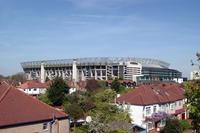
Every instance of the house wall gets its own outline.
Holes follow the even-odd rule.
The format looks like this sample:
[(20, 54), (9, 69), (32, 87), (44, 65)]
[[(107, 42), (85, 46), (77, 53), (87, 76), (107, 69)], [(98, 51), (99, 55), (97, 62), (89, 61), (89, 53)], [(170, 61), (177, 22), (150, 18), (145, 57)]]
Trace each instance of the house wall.
[(132, 120), (132, 123), (135, 124), (140, 125), (138, 126), (143, 126), (142, 119), (143, 121), (143, 108), (144, 110), (143, 106), (139, 106), (135, 105), (123, 104), (125, 105), (117, 105), (120, 107), (128, 111)]
[[(0, 133), (50, 133), (50, 126), (48, 123), (47, 127), (48, 128), (43, 130), (43, 124), (45, 123), (38, 123), (40, 124), (35, 124), (23, 126), (14, 127), (8, 128), (0, 129)], [(67, 119), (63, 120), (61, 120), (57, 122), (54, 125), (53, 123), (52, 129), (52, 133), (69, 133), (69, 128), (70, 128), (69, 124), (69, 120)]]
[[(133, 123), (142, 127), (145, 128), (147, 127), (147, 124), (144, 122), (146, 117), (150, 117), (153, 113), (160, 112), (166, 112), (167, 114), (171, 114), (171, 115), (175, 114), (176, 110), (183, 109), (183, 105), (185, 104), (185, 100), (183, 99), (184, 100), (179, 100), (171, 103), (161, 104), (155, 104), (146, 106), (142, 106), (126, 104), (118, 104), (118, 106), (126, 110), (128, 110)], [(149, 113), (147, 113), (147, 108), (149, 108)], [(154, 108), (155, 106), (155, 110)]]

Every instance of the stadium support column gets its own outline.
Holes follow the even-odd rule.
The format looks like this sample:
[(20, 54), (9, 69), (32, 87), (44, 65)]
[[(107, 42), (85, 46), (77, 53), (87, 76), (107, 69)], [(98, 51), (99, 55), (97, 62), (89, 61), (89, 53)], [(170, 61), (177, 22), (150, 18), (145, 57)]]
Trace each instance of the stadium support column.
[(95, 80), (97, 80), (97, 71), (95, 66)]
[(45, 83), (45, 72), (44, 63), (41, 63), (41, 75), (40, 73), (41, 79), (41, 83)]
[(100, 79), (103, 80), (103, 73), (101, 68), (100, 73)]
[(106, 82), (108, 79), (108, 75), (107, 72), (108, 74), (107, 66), (106, 64)]
[(76, 82), (77, 80), (77, 66), (76, 62), (77, 64), (76, 60), (73, 60), (73, 64), (72, 73), (72, 80)]

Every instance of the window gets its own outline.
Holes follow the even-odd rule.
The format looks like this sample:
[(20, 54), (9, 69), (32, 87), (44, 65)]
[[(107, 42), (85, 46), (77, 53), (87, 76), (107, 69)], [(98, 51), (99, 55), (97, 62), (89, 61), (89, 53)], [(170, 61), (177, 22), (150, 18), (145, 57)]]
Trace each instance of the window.
[(31, 91), (31, 89), (28, 90)]
[(174, 110), (175, 108), (175, 104), (173, 102), (170, 107), (171, 110)]
[(154, 126), (152, 122), (149, 122), (147, 125), (147, 129), (149, 130), (153, 129)]
[(35, 91), (38, 89), (34, 88), (34, 92)]
[(146, 115), (150, 115), (151, 113), (151, 107), (146, 107)]
[(179, 101), (179, 106), (182, 106), (182, 101)]
[(47, 128), (47, 123), (44, 123), (43, 126), (43, 130), (46, 130)]
[(166, 120), (161, 120), (160, 125), (162, 127), (166, 125)]
[(153, 107), (153, 111), (155, 114), (156, 110), (156, 106)]
[(130, 104), (127, 105), (127, 110), (130, 110)]
[(175, 107), (177, 107), (177, 102), (175, 102)]

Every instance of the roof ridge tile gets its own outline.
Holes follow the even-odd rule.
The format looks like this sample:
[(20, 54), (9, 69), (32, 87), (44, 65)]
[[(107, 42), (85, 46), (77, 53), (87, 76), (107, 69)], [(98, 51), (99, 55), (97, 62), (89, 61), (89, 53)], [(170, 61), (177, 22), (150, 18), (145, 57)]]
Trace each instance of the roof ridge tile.
[(1, 96), (0, 98), (0, 102), (3, 101), (3, 100), (9, 91), (11, 87), (11, 86), (4, 81), (3, 82), (7, 84), (5, 85), (9, 85), (8, 86), (5, 91)]

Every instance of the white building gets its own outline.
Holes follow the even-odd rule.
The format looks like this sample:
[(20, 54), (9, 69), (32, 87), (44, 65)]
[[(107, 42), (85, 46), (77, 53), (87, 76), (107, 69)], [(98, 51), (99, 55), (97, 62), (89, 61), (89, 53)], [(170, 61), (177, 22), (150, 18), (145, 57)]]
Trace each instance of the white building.
[(180, 84), (184, 82), (183, 78), (174, 78), (173, 81)]
[(140, 126), (147, 129), (147, 131), (154, 129), (159, 129), (159, 128), (164, 126), (166, 118), (167, 118), (172, 115), (176, 116), (180, 119), (187, 119), (187, 115), (186, 111), (183, 106), (185, 102), (184, 91), (180, 86), (176, 84), (172, 84), (168, 83), (169, 84), (149, 85), (143, 85), (128, 93), (121, 96), (121, 97), (117, 98), (117, 105), (121, 108), (128, 110), (130, 114), (131, 120), (132, 118), (132, 123)]
[(27, 81), (16, 88), (24, 92), (29, 95), (36, 96), (42, 94), (44, 94), (45, 93), (47, 89), (47, 85), (44, 83), (38, 82), (40, 81), (30, 80), (32, 81)]

